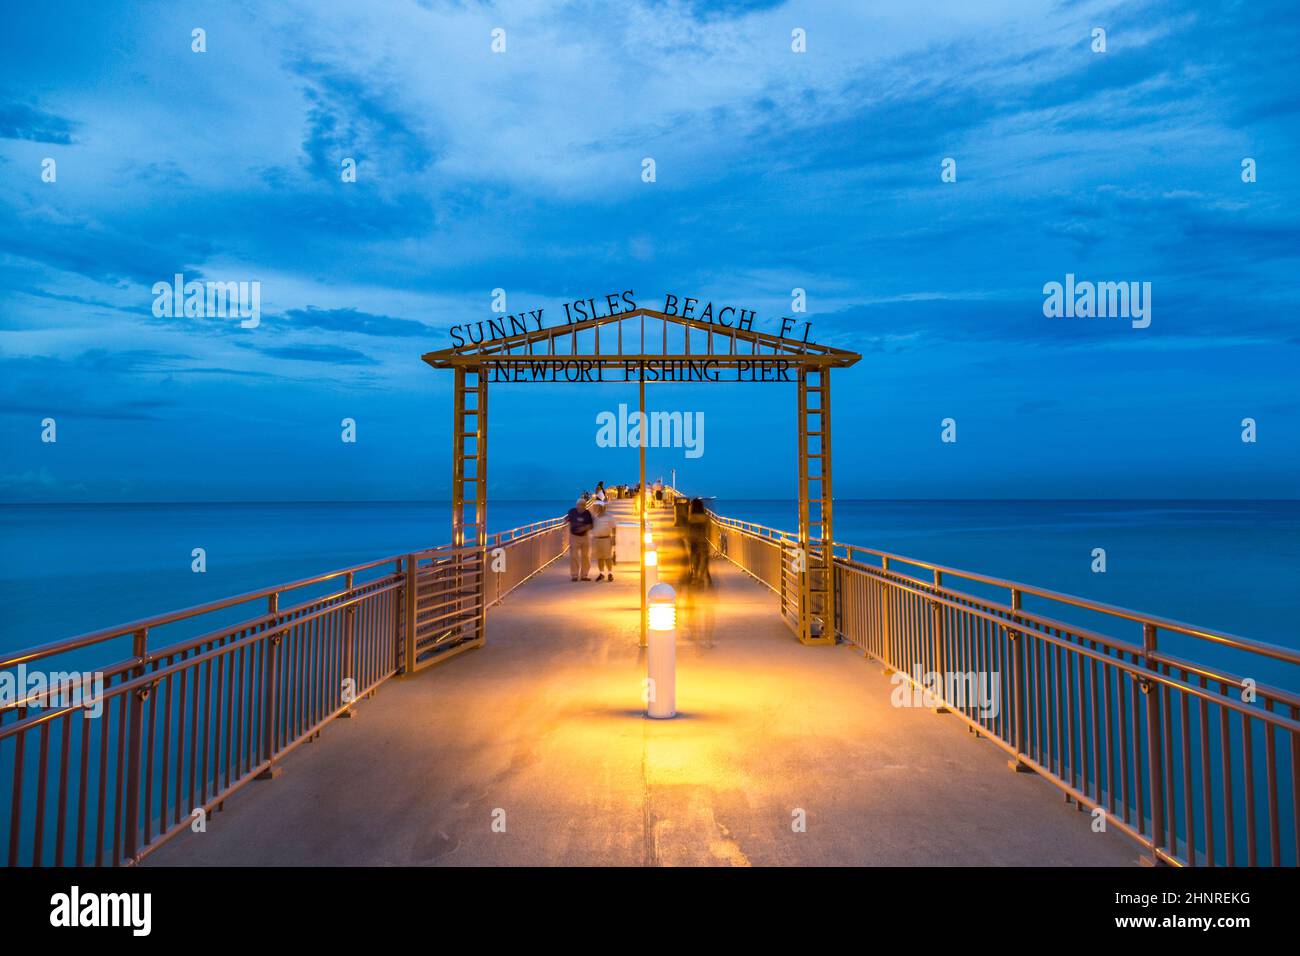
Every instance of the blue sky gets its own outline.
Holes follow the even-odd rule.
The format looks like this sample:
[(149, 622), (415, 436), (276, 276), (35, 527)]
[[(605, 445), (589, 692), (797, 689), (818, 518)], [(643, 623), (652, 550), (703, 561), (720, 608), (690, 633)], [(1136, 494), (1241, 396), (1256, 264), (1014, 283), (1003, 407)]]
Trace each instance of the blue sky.
[[(489, 317), (492, 289), (505, 288), (512, 313), (632, 288), (643, 305), (672, 292), (756, 309), (765, 328), (791, 313), (791, 289), (806, 288), (814, 338), (863, 353), (834, 383), (836, 489), (840, 497), (1295, 497), (1300, 481), (1298, 294), (1300, 109), (1294, 74), (1300, 15), (1287, 3), (912, 2), (895, 4), (748, 3), (38, 3), (7, 10), (0, 51), (0, 499), (9, 501), (444, 498), (450, 482), (450, 376), (421, 364), (419, 354), (449, 344), (448, 326)], [(634, 477), (635, 452), (595, 446), (595, 414), (635, 400), (634, 389), (516, 385), (493, 392), (491, 493), (501, 497), (568, 496), (574, 488)], [(653, 388), (657, 407), (705, 412), (706, 455), (653, 451), (652, 472), (678, 467), (684, 487), (708, 495), (783, 497), (794, 491), (794, 395), (788, 387)], [(247, 330), (229, 318), (155, 318), (151, 287), (179, 271), (187, 278), (261, 282), (261, 325)], [(1095, 281), (1150, 281), (1153, 323), (1044, 318), (1042, 286), (1069, 273)], [(957, 420), (957, 443), (940, 442), (941, 419)], [(340, 442), (342, 418), (356, 419), (358, 442)], [(1239, 440), (1244, 417), (1258, 421), (1258, 442)], [(357, 182), (340, 181), (342, 158), (357, 159)], [(1258, 182), (1241, 182), (1242, 158), (1256, 159)], [(40, 441), (44, 417), (57, 421), (58, 442)], [(944, 157), (957, 160), (957, 182), (940, 181)], [(792, 29), (806, 30), (807, 53), (791, 52)], [(657, 182), (641, 181), (642, 158), (655, 158)], [(206, 30), (207, 52), (191, 52), (193, 28)], [(506, 30), (506, 52), (491, 52), (492, 29)], [(1093, 28), (1106, 29), (1106, 52), (1091, 50)], [(43, 159), (56, 160), (57, 181), (42, 181)]]

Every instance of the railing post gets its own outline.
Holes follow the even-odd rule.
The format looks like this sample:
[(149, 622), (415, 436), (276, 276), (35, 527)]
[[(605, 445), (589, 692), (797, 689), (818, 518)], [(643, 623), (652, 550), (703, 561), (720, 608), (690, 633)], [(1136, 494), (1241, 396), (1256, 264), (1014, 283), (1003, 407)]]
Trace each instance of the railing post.
[(837, 562), (834, 552), (834, 542), (828, 542), (828, 554), (830, 563), (828, 572), (832, 581), (831, 592), (834, 598), (832, 605), (832, 627), (837, 643), (844, 628), (843, 608), (844, 598), (842, 587), (843, 583), (840, 579), (841, 566)]
[[(140, 810), (140, 785), (141, 735), (143, 716), (143, 702), (148, 696), (148, 688), (137, 688), (127, 699), (129, 725), (125, 811), (124, 858), (134, 862), (137, 853)], [(147, 627), (133, 633), (133, 656), (142, 662), (147, 653)], [(144, 669), (142, 664), (130, 671), (131, 680), (143, 676)]]
[[(351, 719), (354, 715), (354, 705), (358, 688), (358, 683), (353, 672), (354, 665), (355, 618), (356, 604), (350, 602), (345, 611), (345, 624), (343, 634), (343, 663), (342, 674), (344, 681), (352, 679), (351, 699), (344, 701), (344, 707), (337, 716)], [(354, 583), (354, 572), (348, 571), (345, 580), (345, 588), (348, 593), (347, 599), (352, 602)]]
[[(494, 605), (500, 601), (502, 596), (501, 585), (501, 576), (502, 572), (492, 570), (493, 580), (495, 587), (495, 598), (491, 603)], [(503, 547), (500, 532), (495, 537), (495, 541), (492, 551)], [(506, 566), (509, 567), (509, 560), (507, 556), (507, 561)], [(491, 562), (495, 564), (495, 557)], [(487, 573), (485, 564), (485, 574)]]
[(402, 559), (398, 558), (395, 563), (394, 576), (398, 581), (398, 586), (393, 604), (393, 613), (392, 617), (393, 629), (392, 633), (394, 658), (398, 673), (405, 673), (409, 670), (405, 655), (405, 647), (402, 629), (404, 606), (405, 582)]
[(276, 730), (278, 722), (278, 667), (279, 651), (282, 640), (282, 633), (279, 629), (278, 610), (278, 591), (268, 596), (268, 613), (272, 616), (265, 647), (263, 677), (264, 704), (263, 709), (263, 750), (269, 766), (257, 775), (257, 779), (273, 779), (280, 774), (280, 769), (275, 763)]
[[(1159, 684), (1143, 678), (1139, 685), (1146, 702), (1146, 721), (1148, 776), (1151, 808), (1151, 863), (1156, 864), (1161, 863), (1158, 852), (1158, 846), (1164, 834), (1164, 758), (1161, 731), (1160, 699)], [(1144, 662), (1148, 669), (1158, 672), (1159, 665), (1155, 658), (1156, 648), (1156, 625), (1144, 622), (1143, 627)]]
[(406, 576), (405, 595), (404, 634), (406, 649), (406, 668), (408, 673), (414, 673), (416, 669), (416, 624), (417, 602), (417, 559), (415, 554), (408, 554), (406, 558)]
[[(783, 541), (777, 541), (777, 548), (778, 561), (777, 566), (777, 572), (779, 604), (778, 605), (782, 618), (785, 619), (787, 614), (786, 601), (785, 549)], [(747, 557), (750, 549), (750, 543), (742, 538), (742, 555)]]
[[(946, 680), (945, 669), (942, 612), (942, 607), (937, 597), (937, 593), (942, 585), (942, 572), (935, 568), (933, 575), (935, 594), (930, 601), (933, 645), (933, 660), (935, 671), (939, 676), (940, 687), (952, 686), (956, 685)], [(933, 709), (934, 713), (938, 714), (949, 713), (949, 707), (944, 705), (953, 703), (940, 698), (939, 702)]]
[[(9, 840), (8, 866), (15, 869), (19, 864), (21, 840), (21, 826), (23, 799), (23, 774), (26, 734), (19, 732), (14, 739), (14, 756), (13, 761), (12, 798), (10, 803)], [(27, 707), (17, 706), (15, 711), (16, 721), (20, 722), (27, 717)], [(75, 862), (80, 863), (80, 854)]]
[[(1027, 755), (1027, 702), (1026, 637), (1024, 633), (1012, 627), (1004, 625), (1003, 630), (1011, 646), (1012, 656), (1012, 682), (1014, 690), (1015, 711), (1013, 724), (1015, 738), (1013, 742), (1016, 756), (1014, 760), (1008, 761), (1008, 765), (1014, 772), (1029, 773), (1033, 770), (1021, 759)], [(1019, 623), (1013, 612), (1021, 609), (1021, 595), (1018, 589), (1011, 589), (1011, 606), (1013, 613), (1013, 621)]]
[(489, 549), (485, 541), (484, 545), (479, 550), (478, 591), (478, 604), (476, 616), (476, 640), (480, 645), (486, 642), (486, 614), (488, 603), (488, 561)]
[(891, 606), (892, 602), (891, 585), (887, 577), (890, 567), (889, 556), (882, 556), (882, 586), (881, 591), (882, 613), (882, 644), (883, 672), (890, 675), (895, 669), (892, 652), (891, 629)]

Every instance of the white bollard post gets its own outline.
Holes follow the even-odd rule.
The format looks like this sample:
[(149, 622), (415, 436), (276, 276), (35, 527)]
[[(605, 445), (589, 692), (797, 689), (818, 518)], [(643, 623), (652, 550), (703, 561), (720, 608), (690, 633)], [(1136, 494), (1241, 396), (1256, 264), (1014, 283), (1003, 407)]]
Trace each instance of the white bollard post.
[(674, 589), (666, 583), (655, 584), (649, 593), (647, 662), (649, 683), (649, 696), (646, 713), (648, 717), (662, 719), (675, 717), (675, 677), (676, 597)]

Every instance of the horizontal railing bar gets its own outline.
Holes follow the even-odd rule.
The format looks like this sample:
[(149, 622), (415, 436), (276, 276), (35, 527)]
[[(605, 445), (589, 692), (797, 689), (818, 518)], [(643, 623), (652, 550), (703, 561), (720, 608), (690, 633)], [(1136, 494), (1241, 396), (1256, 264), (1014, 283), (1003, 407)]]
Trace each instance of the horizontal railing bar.
[[(1162, 630), (1177, 633), (1294, 664), (1300, 664), (1300, 651), (1235, 635), (1210, 630), (1170, 619), (1084, 598), (1080, 598), (1037, 586), (962, 570), (881, 550), (836, 541), (832, 547), (845, 549), (846, 556), (835, 555), (837, 563), (848, 560), (847, 551), (859, 552), (924, 569), (1022, 593), (1141, 624), (1150, 624)], [(796, 537), (787, 532), (710, 513), (722, 525), (747, 531), (751, 528), (760, 528), (783, 541), (796, 541)], [(889, 572), (923, 583), (931, 583), (896, 570), (891, 566)], [(751, 532), (761, 539), (771, 541), (770, 535)], [(852, 562), (857, 566), (872, 568), (859, 562)]]
[[(255, 631), (249, 637), (256, 638), (269, 634), (273, 635), (287, 629), (316, 619), (324, 614), (354, 605), (371, 596), (382, 594), (400, 587), (404, 580), (393, 576), (385, 587), (376, 589), (371, 586), (384, 579), (366, 583), (350, 592), (338, 592), (335, 598), (348, 593), (356, 596), (346, 600), (337, 600), (325, 607), (321, 598), (272, 613), (267, 613), (187, 639), (147, 653), (143, 656), (124, 659), (97, 671), (103, 675), (106, 683), (111, 677), (188, 651), (233, 636), (240, 631)], [(28, 705), (36, 697), (29, 697), (22, 701), (0, 707), (0, 711), (9, 710)], [(307, 609), (316, 608), (311, 614), (289, 619), (291, 615)], [(355, 593), (365, 587), (364, 593)], [(197, 658), (186, 658), (185, 662)], [(271, 625), (280, 622), (278, 627)]]
[[(354, 601), (319, 609), (311, 614), (291, 619), (281, 619), (293, 609), (272, 618), (268, 626), (195, 655), (176, 660), (164, 667), (144, 673), (135, 678), (106, 688), (100, 700), (107, 701), (144, 687), (156, 684), (183, 671), (206, 663), (244, 647), (272, 637), (361, 601)], [(0, 741), (18, 730), (25, 730), (38, 725), (47, 714), (32, 716), (0, 729)], [(144, 667), (169, 655), (155, 652), (126, 662), (128, 670)], [(84, 710), (87, 704), (59, 707), (50, 712), (55, 718), (69, 712)], [(6, 706), (6, 710), (31, 704)]]
[[(1224, 671), (1215, 671), (1174, 656), (1168, 655), (1156, 649), (1146, 655), (1151, 662), (1197, 675), (1220, 684), (1229, 684), (1244, 690), (1246, 678)], [(1257, 695), (1282, 705), (1300, 708), (1300, 696), (1281, 688), (1256, 682), (1253, 687)]]
[[(219, 640), (224, 636), (233, 636), (236, 632), (261, 627), (265, 629), (257, 634), (274, 633), (316, 619), (324, 613), (356, 605), (366, 598), (398, 589), (404, 581), (400, 576), (390, 576), (382, 588), (371, 588), (370, 586), (386, 579), (379, 579), (349, 591), (338, 592), (328, 598), (316, 599), (257, 617), (161, 648), (131, 662), (126, 669), (136, 666), (141, 662), (147, 664)], [(290, 615), (305, 611), (310, 608), (315, 610), (310, 614), (290, 619)], [(278, 627), (271, 626), (278, 621), (282, 624)], [(367, 588), (363, 593), (358, 593), (362, 587)], [(353, 596), (343, 600), (343, 595)]]
[(92, 632), (33, 648), (0, 660), (0, 669), (89, 646), (132, 634), (140, 630), (151, 630), (168, 624), (237, 606), (242, 604), (342, 577), (355, 572), (398, 560), (397, 556), (315, 576), (291, 583), (265, 588), (187, 608), (142, 619), (123, 625)]
[[(175, 611), (167, 612), (113, 627), (98, 630), (23, 650), (0, 659), (0, 670), (130, 635), (140, 630), (150, 630), (195, 617), (321, 583), (384, 565), (406, 560), (412, 553), (418, 561), (478, 554), (478, 545), (465, 545), (458, 548), (446, 545), (392, 556), (286, 583), (259, 589)], [(499, 546), (519, 543), (559, 525), (565, 519), (557, 518), (523, 527), (532, 529), (517, 537), (497, 540)], [(518, 529), (512, 529), (497, 535), (509, 534)]]
[[(1207, 700), (1225, 704), (1245, 714), (1266, 719), (1277, 715), (1271, 712), (1251, 708), (1230, 698), (1210, 693), (1167, 677), (1141, 663), (1129, 662), (1092, 649), (1049, 633), (1024, 626), (1024, 622), (1033, 620), (1033, 616), (1021, 610), (1015, 611), (1012, 618), (948, 598), (941, 590), (926, 590), (890, 581), (889, 584), (897, 590), (976, 616), (1022, 634), (1027, 634), (1067, 650), (1123, 670), (1130, 674), (1188, 692)], [(1114, 647), (1112, 639), (1105, 636), (1067, 627), (1060, 628), (1085, 640)], [(1139, 648), (1114, 646), (1118, 650), (1144, 657), (1154, 663), (1161, 662), (1158, 653), (1148, 653)], [(1284, 718), (1273, 723), (1300, 732), (1300, 724)]]
[[(1015, 627), (1018, 622), (1059, 630), (1117, 651), (1139, 656), (1154, 664), (1163, 664), (1187, 671), (1189, 662), (1116, 638), (1019, 608), (998, 604), (981, 597), (949, 588), (897, 571), (836, 557), (839, 566), (876, 577), (905, 592), (926, 599), (935, 599), (940, 595), (951, 595), (972, 603), (964, 603), (944, 597), (938, 598), (947, 607), (974, 613), (981, 618), (1022, 631), (1026, 630), (1057, 645), (1109, 663), (1122, 665), (1124, 670), (1145, 677), (1156, 675), (1145, 666), (1131, 666), (1108, 655), (1099, 655), (1080, 645), (1025, 626)], [(1073, 603), (1068, 595), (977, 574), (967, 574), (941, 565), (913, 560), (892, 553), (851, 546), (854, 550), (964, 578), (1053, 599), (1065, 604)], [(1241, 643), (1231, 645), (1241, 650), (1300, 663), (1300, 654), (1243, 638), (1231, 638)], [(1256, 685), (1256, 692), (1290, 706), (1300, 706), (1300, 698), (1282, 689)], [(1163, 619), (1144, 617), (1136, 612), (1126, 612), (1122, 617), (1135, 623), (1149, 623), (1164, 628)], [(1243, 687), (1244, 678), (1226, 674), (1218, 675), (1205, 671), (1205, 677)], [(749, 532), (733, 519), (722, 519), (720, 524), (750, 534), (762, 542), (773, 543), (770, 538)], [(1091, 601), (1076, 605), (1104, 612), (1110, 606)], [(1248, 715), (1267, 713), (1243, 704), (1234, 708)], [(1199, 689), (1187, 687), (1197, 696), (1216, 701), (1224, 700), (1218, 695), (1202, 695)], [(989, 608), (1002, 614), (977, 612), (976, 607)], [(1160, 682), (1176, 684), (1160, 675)], [(913, 582), (916, 586), (904, 585), (901, 581)]]
[[(1025, 609), (1002, 604), (982, 597), (895, 572), (892, 567), (886, 570), (841, 559), (838, 565), (888, 582), (900, 590), (929, 599), (940, 592), (966, 601), (976, 606), (1004, 615), (998, 619), (1004, 623), (1010, 623), (1011, 618), (1065, 631), (1082, 639), (1094, 641), (1124, 652), (1139, 655), (1148, 653), (1141, 645), (1052, 618), (1046, 617)], [(958, 605), (970, 611), (971, 605)]]
[(1300, 664), (1300, 651), (1234, 635), (1213, 631), (1170, 619), (1144, 613), (1023, 583), (957, 569), (878, 550), (836, 542), (834, 546), (873, 555), (917, 567), (1031, 595), (1142, 624), (1151, 624), (1162, 630), (1185, 635), (1260, 654), (1290, 663)]

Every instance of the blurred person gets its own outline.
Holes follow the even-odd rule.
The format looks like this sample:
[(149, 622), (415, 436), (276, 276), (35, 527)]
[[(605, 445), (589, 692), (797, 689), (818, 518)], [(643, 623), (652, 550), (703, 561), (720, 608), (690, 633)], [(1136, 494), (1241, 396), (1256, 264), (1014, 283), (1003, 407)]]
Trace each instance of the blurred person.
[(693, 580), (688, 576), (683, 576), (678, 594), (678, 618), (683, 638), (695, 645), (697, 649), (708, 649), (715, 646), (715, 609), (714, 598), (707, 588), (697, 580)]
[(598, 567), (596, 581), (607, 580), (612, 582), (614, 563), (613, 555), (614, 537), (617, 523), (613, 515), (609, 514), (604, 504), (598, 502), (593, 505), (593, 523), (591, 531), (592, 545)]
[(712, 586), (709, 564), (709, 516), (702, 499), (697, 497), (691, 500), (688, 511), (685, 532), (689, 555), (689, 576), (692, 581)]
[(569, 531), (569, 545), (571, 581), (590, 580), (590, 533), (595, 520), (587, 507), (587, 500), (585, 496), (578, 499), (575, 505), (566, 513), (565, 518)]

